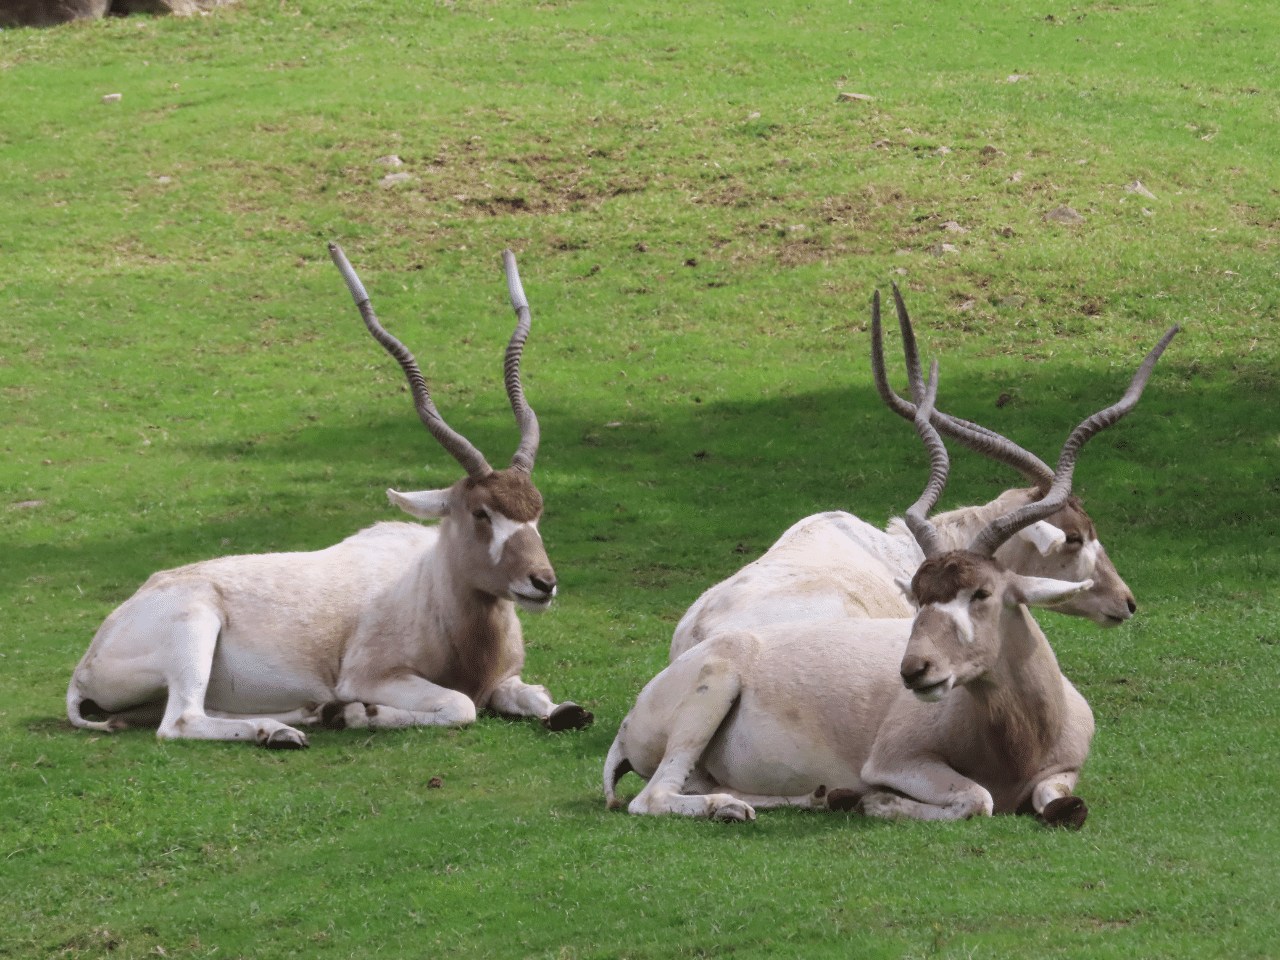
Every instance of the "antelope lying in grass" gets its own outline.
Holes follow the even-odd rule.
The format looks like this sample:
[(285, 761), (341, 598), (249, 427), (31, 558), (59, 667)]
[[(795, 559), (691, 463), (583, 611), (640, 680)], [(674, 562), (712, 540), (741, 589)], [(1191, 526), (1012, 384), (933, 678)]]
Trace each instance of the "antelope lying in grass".
[(422, 423), (468, 474), (447, 489), (405, 493), (387, 490), (391, 501), (414, 517), (441, 520), (437, 527), (401, 522), (381, 522), (323, 551), (219, 558), (156, 574), (105, 620), (73, 675), (66, 698), (69, 718), (75, 726), (105, 731), (158, 723), (158, 737), (253, 741), (270, 748), (306, 748), (307, 736), (287, 724), (394, 727), (469, 724), (485, 706), (506, 714), (537, 716), (552, 730), (589, 725), (593, 716), (572, 701), (556, 705), (545, 688), (519, 679), (525, 653), (515, 605), (533, 613), (546, 610), (556, 592), (556, 578), (537, 529), (543, 500), (530, 478), (540, 437), (536, 416), (525, 400), (519, 377), (520, 360), (531, 317), (511, 252), (503, 253), (509, 291), (518, 322), (505, 354), (505, 384), (522, 437), (509, 469), (493, 471), (479, 451), (440, 418), (413, 355), (380, 326), (361, 283), (338, 246), (329, 249), (372, 336), (403, 366)]
[[(846, 512), (834, 511), (806, 517), (789, 528), (763, 556), (703, 594), (689, 609), (676, 627), (670, 651), (671, 661), (706, 638), (731, 627), (746, 628), (839, 616), (862, 618), (910, 617), (914, 610), (896, 581), (910, 578), (925, 557), (903, 520), (895, 517), (883, 531)], [(1015, 533), (999, 549), (995, 558), (1008, 570), (1028, 575), (1076, 581), (1092, 579), (1093, 585), (1049, 609), (1066, 614), (1085, 617), (1107, 628), (1125, 622), (1137, 610), (1133, 594), (1115, 569), (1077, 497), (1068, 497), (1057, 510)], [(945, 549), (960, 549), (992, 520), (1043, 498), (1053, 484), (1054, 473), (1032, 453), (1001, 437), (980, 426), (934, 410), (931, 423), (941, 433), (1016, 469), (1034, 486), (1010, 489), (988, 504), (945, 512), (932, 520)], [(897, 396), (886, 381), (878, 290), (872, 312), (872, 365), (879, 391), (889, 408), (912, 421), (917, 407)], [(896, 285), (893, 290), (913, 394), (918, 395), (923, 382), (916, 343), (906, 309)]]
[[(931, 456), (930, 479), (923, 495), (907, 512), (906, 522), (925, 559), (906, 589), (919, 609), (913, 619), (855, 619), (842, 615), (809, 621), (724, 629), (681, 655), (644, 688), (609, 751), (604, 770), (604, 792), (612, 809), (619, 777), (632, 770), (649, 782), (628, 806), (631, 814), (676, 814), (753, 820), (756, 809), (782, 805), (852, 807), (874, 816), (944, 820), (1028, 810), (1051, 824), (1082, 825), (1088, 808), (1073, 792), (1095, 728), (1089, 705), (1064, 675), (1028, 607), (1055, 607), (1089, 589), (1093, 583), (1026, 576), (1009, 570), (995, 558), (999, 547), (1020, 530), (1053, 514), (1067, 502), (1075, 460), (1083, 443), (1132, 409), (1176, 326), (1147, 357), (1121, 401), (1081, 423), (1066, 440), (1052, 486), (1043, 498), (991, 520), (963, 550), (949, 549), (928, 516), (945, 484), (949, 465), (943, 441), (931, 423), (937, 386), (937, 364), (916, 398), (915, 426)], [(1004, 438), (988, 435), (988, 446), (999, 446)]]

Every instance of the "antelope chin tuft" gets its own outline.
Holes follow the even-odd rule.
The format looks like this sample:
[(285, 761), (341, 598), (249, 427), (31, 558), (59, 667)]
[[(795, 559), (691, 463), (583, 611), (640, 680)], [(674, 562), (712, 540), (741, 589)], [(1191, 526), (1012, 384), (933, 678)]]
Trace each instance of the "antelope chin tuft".
[(518, 607), (526, 612), (535, 613), (541, 613), (548, 609), (555, 595), (554, 589), (550, 594), (543, 595), (529, 596), (514, 592), (511, 593), (511, 597)]
[(1132, 618), (1133, 614), (1128, 610), (1123, 608), (1111, 607), (1116, 612), (1109, 612), (1105, 610), (1097, 610), (1088, 614), (1087, 618), (1098, 625), (1107, 628), (1115, 627), (1123, 624)]
[(944, 679), (934, 683), (911, 688), (914, 695), (923, 702), (938, 702), (953, 688), (956, 678), (954, 674), (950, 674)]

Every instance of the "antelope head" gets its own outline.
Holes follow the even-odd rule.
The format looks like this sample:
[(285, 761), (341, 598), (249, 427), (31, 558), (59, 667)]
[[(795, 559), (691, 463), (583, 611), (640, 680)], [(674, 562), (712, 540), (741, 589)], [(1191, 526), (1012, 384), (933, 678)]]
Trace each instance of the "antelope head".
[[(1116, 626), (1131, 618), (1137, 608), (1134, 596), (1109, 559), (1092, 522), (1077, 496), (1064, 497), (1057, 509), (1015, 531), (998, 547), (995, 556), (1002, 565), (1029, 575), (1069, 581), (1093, 580), (1093, 585), (1048, 608), (1061, 613), (1087, 618), (1105, 627)], [(939, 434), (1019, 471), (1032, 486), (1022, 494), (1027, 502), (1043, 501), (1054, 484), (1055, 472), (1033, 454), (1004, 437), (980, 425), (933, 410), (930, 422)], [(914, 421), (917, 405), (900, 398), (887, 383), (883, 351), (878, 290), (873, 301), (872, 332), (872, 364), (877, 387), (885, 404), (905, 419)], [(912, 395), (919, 397), (924, 385), (917, 346), (904, 301), (895, 283), (893, 290)], [(1179, 328), (1175, 324), (1153, 352), (1157, 359)]]
[(404, 369), (419, 417), (432, 436), (458, 461), (468, 475), (446, 489), (412, 492), (386, 491), (391, 502), (416, 518), (441, 520), (440, 537), (447, 556), (458, 560), (452, 569), (466, 571), (468, 587), (494, 597), (512, 600), (529, 612), (545, 611), (557, 591), (556, 579), (538, 530), (543, 498), (530, 478), (539, 442), (538, 422), (523, 393), (519, 373), (520, 359), (532, 320), (512, 252), (503, 251), (504, 266), (517, 323), (505, 353), (504, 382), (522, 438), (508, 468), (494, 471), (471, 442), (448, 426), (438, 412), (414, 357), (376, 318), (365, 289), (340, 248), (330, 242), (329, 251), (345, 281), (369, 332)]
[(996, 550), (996, 557), (1004, 566), (1038, 576), (1067, 580), (1092, 579), (1093, 586), (1058, 604), (1046, 604), (1047, 608), (1058, 612), (1087, 618), (1104, 627), (1118, 626), (1133, 616), (1137, 608), (1134, 596), (1111, 562), (1091, 520), (1076, 497), (1071, 495), (1057, 512), (1018, 531)]
[(953, 551), (925, 561), (912, 579), (911, 587), (919, 609), (900, 668), (903, 683), (924, 701), (940, 700), (954, 685), (967, 685), (991, 674), (1002, 655), (1007, 655), (1011, 632), (1005, 623), (1008, 618), (1021, 619), (1026, 627), (1025, 607), (1052, 607), (1089, 588), (1092, 581), (1073, 582), (1022, 575), (1008, 570), (993, 558), (966, 551)]
[[(1157, 360), (1178, 330), (1175, 325), (1148, 355), (1120, 401), (1083, 421), (1066, 440), (1046, 495), (989, 522), (963, 550), (943, 551), (938, 533), (928, 518), (945, 485), (949, 469), (947, 450), (934, 424), (938, 364), (934, 360), (927, 383), (913, 382), (913, 423), (931, 458), (930, 480), (919, 500), (906, 511), (905, 520), (927, 558), (909, 584), (900, 584), (919, 607), (900, 668), (904, 684), (923, 700), (940, 700), (955, 684), (967, 685), (991, 674), (1002, 658), (1017, 658), (1017, 637), (1029, 643), (1044, 639), (1025, 607), (1060, 608), (1096, 585), (1090, 577), (1072, 580), (1025, 575), (1011, 571), (1000, 559), (998, 550), (1021, 531), (1062, 511), (1069, 500), (1074, 467), (1083, 443), (1127, 414), (1136, 404)], [(974, 448), (986, 452), (986, 443), (974, 442)], [(1003, 439), (987, 431), (984, 440)]]

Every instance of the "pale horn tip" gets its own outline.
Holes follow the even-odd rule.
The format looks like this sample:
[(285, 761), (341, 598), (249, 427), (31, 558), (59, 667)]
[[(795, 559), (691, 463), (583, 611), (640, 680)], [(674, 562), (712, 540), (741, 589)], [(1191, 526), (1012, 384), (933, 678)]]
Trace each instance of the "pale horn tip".
[(513, 308), (517, 313), (521, 310), (530, 308), (522, 286), (514, 253), (509, 249), (505, 249), (502, 254), (505, 274), (508, 282), (509, 293)]
[(357, 307), (370, 299), (362, 283), (339, 245), (333, 241), (328, 241), (328, 248), (331, 258), (342, 276)]

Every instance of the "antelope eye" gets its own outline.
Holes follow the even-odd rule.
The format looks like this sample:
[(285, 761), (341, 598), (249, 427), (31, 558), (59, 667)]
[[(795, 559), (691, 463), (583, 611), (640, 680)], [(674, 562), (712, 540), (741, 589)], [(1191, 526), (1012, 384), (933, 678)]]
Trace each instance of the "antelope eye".
[(986, 589), (976, 589), (972, 595), (972, 600), (977, 601), (988, 599), (991, 594)]
[(478, 520), (488, 522), (490, 518), (487, 512), (483, 509), (478, 509), (473, 512), (473, 517)]
[(1069, 546), (1083, 546), (1083, 537), (1076, 535), (1072, 535), (1067, 537), (1065, 542)]

